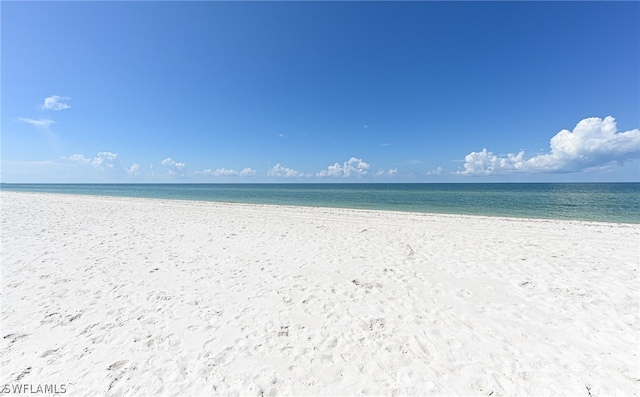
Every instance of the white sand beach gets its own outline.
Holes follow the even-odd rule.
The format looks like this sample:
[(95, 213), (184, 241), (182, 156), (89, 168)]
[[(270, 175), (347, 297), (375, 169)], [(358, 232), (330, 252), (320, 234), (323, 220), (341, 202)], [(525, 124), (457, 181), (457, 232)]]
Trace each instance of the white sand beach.
[(218, 395), (276, 396), (281, 395), (568, 395), (595, 396), (640, 395), (640, 225), (353, 210), (8, 192), (2, 191), (1, 198), (1, 305), (0, 386), (5, 392), (16, 385), (55, 385), (67, 395), (178, 395), (185, 396)]

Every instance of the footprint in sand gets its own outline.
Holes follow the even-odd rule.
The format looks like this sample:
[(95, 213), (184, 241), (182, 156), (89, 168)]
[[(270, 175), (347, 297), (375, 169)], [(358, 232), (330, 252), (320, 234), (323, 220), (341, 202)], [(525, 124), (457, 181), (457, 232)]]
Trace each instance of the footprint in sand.
[(278, 335), (279, 337), (282, 336), (288, 337), (289, 335), (289, 326), (287, 325), (283, 326), (281, 326)]
[(20, 373), (16, 378), (15, 381), (18, 382), (25, 376), (29, 374), (31, 372), (32, 368), (33, 367), (28, 367)]
[(126, 366), (129, 362), (128, 360), (120, 360), (122, 361), (118, 361), (110, 365), (107, 369), (108, 370), (112, 371), (116, 371)]
[(9, 341), (9, 344), (12, 344), (18, 340), (22, 338), (24, 338), (28, 336), (28, 334), (12, 333), (7, 335), (2, 339), (5, 339)]
[(369, 330), (374, 331), (378, 331), (384, 329), (386, 324), (385, 320), (382, 318), (378, 318), (374, 319), (369, 320)]

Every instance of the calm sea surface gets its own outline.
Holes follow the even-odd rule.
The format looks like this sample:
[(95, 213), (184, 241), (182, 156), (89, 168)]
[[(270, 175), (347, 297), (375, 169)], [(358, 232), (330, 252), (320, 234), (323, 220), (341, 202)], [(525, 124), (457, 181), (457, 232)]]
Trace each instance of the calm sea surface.
[(632, 223), (640, 223), (640, 183), (592, 183), (478, 184), (468, 184), (1, 184), (0, 189), (9, 191), (38, 192), (189, 200), (332, 207), (421, 212), (556, 219), (566, 219)]

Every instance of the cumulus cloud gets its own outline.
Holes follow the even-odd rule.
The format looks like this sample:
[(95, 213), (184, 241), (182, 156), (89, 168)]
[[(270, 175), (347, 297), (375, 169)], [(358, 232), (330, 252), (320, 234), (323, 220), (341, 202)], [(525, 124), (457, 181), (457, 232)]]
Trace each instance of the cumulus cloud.
[(327, 167), (327, 170), (323, 170), (315, 174), (320, 177), (349, 177), (354, 176), (358, 177), (363, 176), (367, 174), (371, 165), (358, 158), (352, 157), (347, 161), (342, 164), (336, 163), (333, 165)]
[(138, 176), (142, 174), (141, 170), (140, 169), (140, 165), (136, 163), (134, 163), (127, 169), (127, 173), (130, 175), (134, 176)]
[(434, 175), (440, 175), (444, 174), (444, 169), (440, 166), (439, 166), (434, 170), (429, 171), (428, 170), (427, 175), (431, 176)]
[(220, 176), (242, 176), (240, 177), (248, 176), (252, 176), (256, 174), (256, 171), (250, 168), (245, 168), (241, 171), (237, 171), (233, 169), (220, 168), (215, 170), (210, 169), (206, 169), (202, 171), (196, 171), (195, 173), (196, 175), (211, 176), (219, 177)]
[(143, 174), (139, 164), (134, 163), (128, 168), (123, 165), (119, 158), (118, 154), (112, 152), (105, 151), (99, 152), (93, 157), (87, 157), (82, 154), (74, 154), (66, 158), (65, 159), (82, 166), (113, 177), (119, 178), (127, 175), (134, 177), (140, 176)]
[(499, 157), (488, 151), (485, 147), (481, 152), (473, 152), (465, 156), (464, 171), (461, 171), (462, 174), (486, 174), (501, 173), (509, 171), (526, 171), (526, 162), (524, 159), (524, 150), (515, 155), (510, 153), (505, 156), (507, 157)]
[(169, 171), (170, 174), (180, 174), (184, 173), (186, 167), (185, 163), (175, 161), (169, 157), (165, 159), (160, 163)]
[(214, 176), (233, 176), (238, 175), (238, 171), (232, 169), (220, 168), (221, 169), (216, 169), (213, 173)]
[(92, 166), (98, 168), (102, 167), (109, 168), (115, 168), (115, 163), (117, 159), (118, 155), (114, 153), (110, 152), (99, 152), (92, 162)]
[(215, 172), (211, 169), (204, 169), (206, 170), (199, 171), (195, 171), (195, 175), (212, 176), (214, 173)]
[(239, 173), (240, 176), (254, 176), (256, 173), (256, 171), (252, 169), (247, 167), (248, 168), (245, 168), (241, 171)]
[(53, 110), (62, 110), (71, 108), (71, 106), (64, 102), (72, 99), (68, 97), (64, 97), (56, 95), (53, 95), (45, 98), (43, 106), (42, 104), (42, 109)]
[(485, 148), (479, 152), (472, 152), (465, 157), (464, 170), (458, 172), (462, 174), (496, 174), (514, 172), (528, 172), (532, 173), (553, 172), (576, 172), (593, 167), (602, 167), (614, 162), (622, 163), (640, 157), (640, 130), (636, 129), (624, 132), (618, 132), (614, 117), (609, 116), (602, 119), (595, 117), (585, 119), (579, 122), (572, 131), (562, 130), (550, 139), (550, 151), (527, 159), (524, 151), (514, 154), (510, 153), (505, 156), (497, 156)]
[(392, 168), (394, 169), (389, 169), (388, 171), (382, 170), (382, 169), (376, 172), (376, 176), (392, 176), (396, 174), (397, 174), (398, 170), (397, 168)]
[[(79, 178), (85, 181), (91, 181), (96, 179), (110, 181), (126, 180), (126, 178), (143, 176), (144, 174), (139, 164), (135, 163), (128, 167), (124, 166), (118, 154), (107, 151), (102, 151), (93, 156), (88, 157), (83, 154), (74, 154), (67, 157), (61, 157), (54, 162), (59, 165), (60, 169), (65, 168), (64, 178)], [(54, 179), (61, 177), (58, 174)]]
[(82, 165), (90, 165), (95, 168), (102, 169), (118, 169), (122, 168), (122, 167), (118, 159), (118, 155), (116, 153), (108, 152), (98, 152), (96, 156), (92, 158), (88, 158), (81, 154), (75, 154), (68, 157), (68, 159)]
[(277, 177), (301, 177), (305, 175), (303, 173), (290, 168), (285, 167), (278, 163), (270, 170), (267, 173), (268, 176)]

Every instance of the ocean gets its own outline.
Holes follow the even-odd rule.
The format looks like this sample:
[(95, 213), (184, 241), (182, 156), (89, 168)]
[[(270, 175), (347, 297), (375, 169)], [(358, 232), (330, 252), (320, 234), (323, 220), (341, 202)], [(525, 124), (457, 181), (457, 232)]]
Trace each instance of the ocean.
[(487, 183), (441, 184), (395, 183), (391, 184), (342, 183), (338, 184), (0, 184), (0, 189), (10, 191), (37, 192), (168, 199), (328, 207), (452, 214), (459, 214), (529, 218), (577, 220), (630, 223), (640, 223), (640, 183)]

